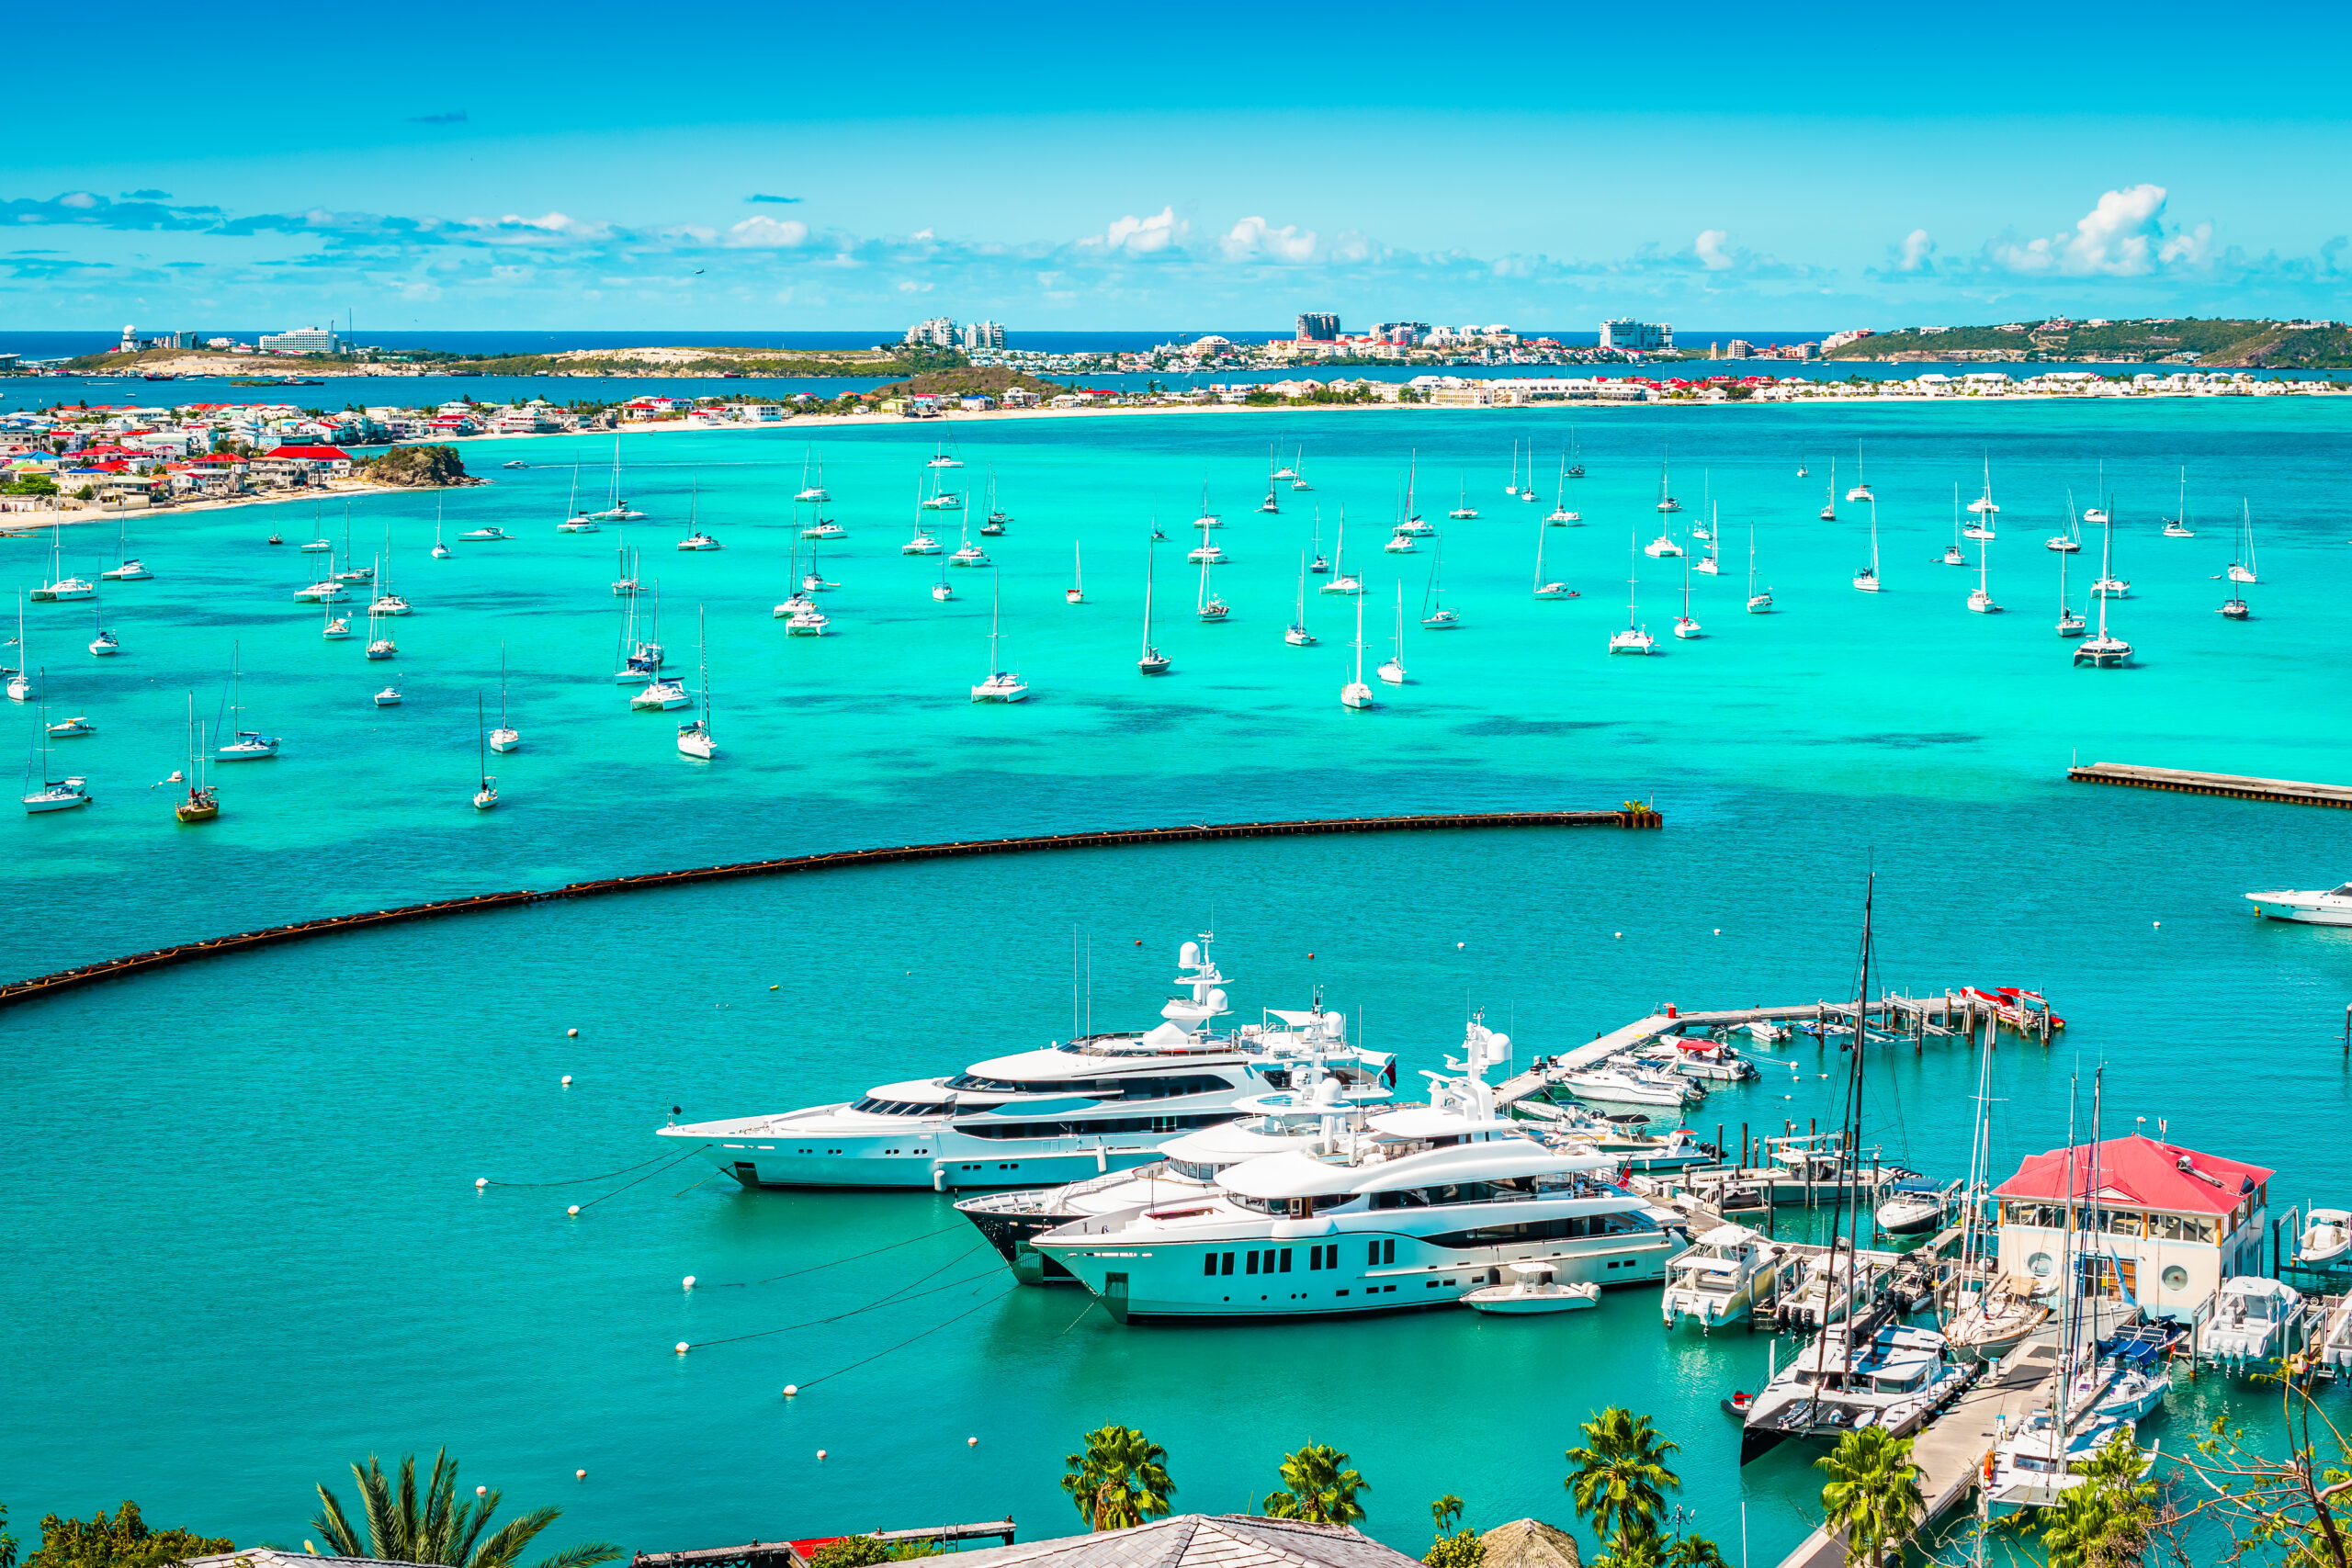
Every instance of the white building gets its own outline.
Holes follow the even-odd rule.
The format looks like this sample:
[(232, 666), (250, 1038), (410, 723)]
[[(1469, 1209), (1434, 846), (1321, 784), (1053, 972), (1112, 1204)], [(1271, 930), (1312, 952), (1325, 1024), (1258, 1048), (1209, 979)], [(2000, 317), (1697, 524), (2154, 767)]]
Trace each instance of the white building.
[(1000, 323), (984, 321), (972, 323), (965, 327), (960, 334), (962, 345), (967, 351), (1001, 350), (1006, 346), (1006, 332)]
[(908, 330), (902, 341), (910, 344), (920, 344), (944, 348), (954, 348), (957, 342), (957, 326), (951, 318), (938, 317), (920, 321)]
[(1631, 352), (1657, 352), (1673, 349), (1674, 344), (1671, 325), (1667, 323), (1645, 323), (1628, 318), (1603, 321), (1600, 326), (1600, 346), (1605, 349)]
[(264, 335), (258, 340), (261, 352), (267, 353), (304, 355), (333, 355), (341, 352), (341, 341), (332, 331), (312, 326)]
[[(2070, 1251), (2087, 1292), (2129, 1296), (2154, 1314), (2184, 1320), (2191, 1317), (2226, 1278), (2262, 1272), (2262, 1248), (2267, 1228), (2267, 1183), (2275, 1172), (2137, 1135), (2031, 1156), (1993, 1194), (1999, 1203), (1998, 1267), (2004, 1275), (2029, 1278), (2044, 1289), (2057, 1288)], [(2070, 1210), (2075, 1232), (2071, 1249), (2066, 1243)]]

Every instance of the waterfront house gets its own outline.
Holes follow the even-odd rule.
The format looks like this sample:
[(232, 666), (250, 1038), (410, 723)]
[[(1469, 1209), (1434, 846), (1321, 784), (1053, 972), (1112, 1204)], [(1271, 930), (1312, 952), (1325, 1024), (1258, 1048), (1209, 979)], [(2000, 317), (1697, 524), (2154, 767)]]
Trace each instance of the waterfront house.
[(2075, 1234), (2071, 1252), (2087, 1292), (2129, 1297), (2154, 1314), (2181, 1320), (2190, 1319), (2227, 1278), (2262, 1272), (2261, 1249), (2267, 1224), (2267, 1184), (2274, 1171), (2136, 1135), (2030, 1156), (1993, 1193), (1998, 1204), (1998, 1266), (2005, 1275), (2028, 1278), (2048, 1290), (2061, 1281), (2070, 1204)]

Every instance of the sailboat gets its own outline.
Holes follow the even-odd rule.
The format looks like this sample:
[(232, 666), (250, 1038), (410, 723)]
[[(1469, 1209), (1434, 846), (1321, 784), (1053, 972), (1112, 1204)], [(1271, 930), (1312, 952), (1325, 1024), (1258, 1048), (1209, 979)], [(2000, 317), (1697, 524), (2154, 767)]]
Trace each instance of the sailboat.
[[(676, 548), (682, 551), (715, 551), (724, 547), (715, 537), (700, 528), (698, 523), (698, 478), (690, 486), (689, 536), (678, 541)], [(837, 524), (820, 524), (820, 530), (831, 529), (812, 536), (821, 537), (844, 537), (846, 530), (842, 530)]]
[(659, 671), (664, 657), (657, 640), (650, 640), (639, 635), (638, 600), (632, 573), (630, 593), (627, 596), (621, 630), (619, 666), (613, 676), (615, 684), (628, 684), (653, 679)]
[(1295, 492), (1311, 491), (1313, 487), (1304, 475), (1303, 448), (1302, 444), (1297, 449), (1296, 455), (1292, 465), (1291, 489)]
[(1565, 481), (1568, 475), (1565, 454), (1562, 458), (1555, 485), (1555, 506), (1544, 518), (1545, 525), (1568, 526), (1580, 523), (1580, 513), (1565, 506)]
[[(964, 511), (962, 499), (956, 492), (945, 489), (941, 485), (938, 469), (931, 472), (931, 493), (922, 501), (921, 505), (924, 510), (942, 511)], [(821, 485), (816, 488), (821, 492)], [(821, 479), (821, 465), (819, 473)]]
[[(2101, 598), (2124, 598), (2129, 596), (2130, 585), (2128, 581), (2116, 578), (2111, 572), (2111, 545), (2103, 547), (2103, 563), (2101, 575), (2095, 584), (2092, 592)], [(2104, 524), (2108, 539), (2111, 542), (2111, 522)], [(2111, 516), (2112, 502), (2110, 499), (2104, 512)]]
[(1274, 459), (1270, 447), (1270, 473), (1268, 488), (1263, 499), (1256, 510), (1261, 513), (1279, 513), (1279, 505), (1275, 476), (1273, 472)]
[(1586, 470), (1580, 457), (1580, 449), (1577, 436), (1571, 424), (1569, 431), (1571, 437), (1571, 446), (1565, 477), (1580, 479), (1585, 477)]
[(1802, 456), (1796, 468), (1795, 478), (1804, 479), (1809, 477), (1809, 469), (1805, 460)]
[(600, 524), (579, 507), (577, 500), (578, 487), (578, 463), (576, 457), (572, 468), (570, 498), (567, 502), (568, 517), (557, 525), (557, 532), (581, 534), (600, 532)]
[(1691, 564), (1686, 558), (1686, 567), (1682, 610), (1673, 627), (1673, 635), (1679, 639), (1693, 639), (1704, 636), (1702, 626), (1692, 618), (1690, 609), (1690, 578)]
[(718, 753), (711, 725), (709, 683), (707, 673), (707, 645), (704, 631), (704, 611), (698, 607), (697, 651), (699, 671), (698, 710), (695, 717), (677, 728), (676, 749), (683, 754), (705, 760), (714, 760)]
[(932, 586), (931, 594), (934, 601), (943, 603), (952, 601), (955, 595), (947, 575), (947, 567), (949, 563), (943, 559), (938, 581)]
[(1680, 557), (1685, 553), (1680, 544), (1676, 541), (1669, 531), (1662, 530), (1659, 536), (1643, 547), (1645, 553), (1655, 558)]
[(1773, 607), (1772, 596), (1769, 587), (1761, 591), (1758, 591), (1753, 529), (1752, 524), (1748, 531), (1748, 592), (1746, 607), (1749, 614), (1771, 613)]
[(2082, 636), (2086, 626), (2085, 618), (2071, 609), (2067, 590), (2067, 561), (2062, 554), (2059, 615), (2056, 629), (2061, 637)]
[(1304, 608), (1307, 569), (1306, 558), (1303, 553), (1293, 623), (1285, 630), (1285, 641), (1292, 646), (1311, 646), (1317, 640), (1306, 626)]
[(241, 644), (232, 642), (232, 671), (227, 712), (232, 739), (227, 744), (216, 745), (214, 755), (218, 761), (239, 761), (274, 757), (278, 754), (281, 742), (277, 737), (242, 728), (241, 672)]
[(1701, 574), (1720, 575), (1719, 553), (1721, 527), (1717, 504), (1710, 502), (1709, 552), (1694, 563), (1694, 570)]
[(1204, 558), (1201, 561), (1201, 576), (1195, 611), (1199, 619), (1205, 622), (1223, 622), (1229, 615), (1229, 606), (1212, 588), (1213, 559)]
[(1003, 670), (999, 656), (1000, 637), (999, 619), (1001, 609), (1001, 579), (994, 584), (995, 595), (992, 604), (990, 644), (990, 672), (984, 682), (970, 688), (970, 700), (976, 703), (1016, 703), (1027, 699), (1030, 688), (1018, 673)]
[(52, 559), (50, 580), (41, 586), (29, 592), (28, 597), (35, 602), (66, 601), (91, 598), (96, 592), (95, 584), (85, 579), (62, 573), (60, 554), (62, 547), (60, 527), (52, 525)]
[(371, 570), (371, 577), (377, 587), (377, 595), (370, 606), (370, 615), (379, 614), (394, 616), (406, 615), (412, 613), (411, 603), (393, 590), (390, 582), (390, 561), (391, 555), (389, 521), (386, 522), (383, 551)]
[(101, 615), (98, 602), (93, 598), (93, 619), (94, 636), (87, 645), (87, 650), (94, 657), (116, 656), (120, 650), (119, 640), (113, 630), (106, 628), (101, 623)]
[(383, 660), (394, 658), (398, 651), (395, 641), (381, 612), (372, 605), (368, 614), (368, 638), (364, 656), (370, 660)]
[(1952, 516), (1953, 520), (1953, 538), (1941, 558), (1943, 564), (1960, 566), (1965, 565), (1964, 554), (1962, 545), (1961, 506), (1957, 480), (1953, 487)]
[(2258, 581), (2250, 519), (2250, 503), (2242, 498), (2241, 559), (2233, 560), (2227, 569), (2226, 577), (2231, 582), (2251, 584)]
[(1065, 591), (1066, 603), (1071, 604), (1082, 604), (1084, 598), (1082, 577), (1082, 552), (1080, 545), (1074, 541), (1073, 548), (1074, 561), (1074, 581), (1072, 586)]
[(1311, 574), (1327, 575), (1330, 570), (1330, 564), (1320, 551), (1319, 536), (1319, 505), (1315, 510), (1313, 557), (1306, 569)]
[(1363, 630), (1363, 599), (1359, 595), (1356, 609), (1355, 635), (1351, 646), (1355, 655), (1352, 678), (1343, 684), (1340, 699), (1343, 707), (1359, 710), (1369, 709), (1374, 705), (1373, 690), (1363, 679), (1363, 659), (1364, 649)]
[(985, 536), (1001, 536), (1005, 534), (1012, 518), (999, 505), (997, 485), (992, 464), (989, 468), (987, 481), (987, 509), (980, 532)]
[(1972, 612), (1983, 614), (1999, 613), (2002, 607), (1993, 602), (1989, 594), (1988, 555), (1989, 538), (1980, 537), (1978, 541), (1980, 574), (1979, 585), (1968, 594), (1967, 608)]
[[(2098, 598), (2098, 622), (2097, 634), (2075, 646), (2072, 661), (2077, 666), (2086, 665), (2098, 668), (2120, 667), (2129, 663), (2132, 656), (2132, 644), (2110, 634), (2108, 625), (2108, 597), (2101, 594)], [(2111, 544), (2112, 524), (2105, 524), (2102, 556), (2102, 578), (2109, 576), (2111, 564)]]
[[(1516, 499), (1520, 493), (1519, 468), (1519, 443), (1514, 440), (1510, 474), (1504, 494)], [(1530, 466), (1532, 470), (1532, 449), (1530, 455)]]
[(508, 715), (508, 689), (505, 642), (502, 638), (501, 650), (501, 724), (489, 733), (489, 750), (503, 753), (517, 750), (520, 742), (519, 732), (510, 725)]
[[(1711, 469), (1702, 469), (1702, 507), (1710, 518), (1715, 513), (1715, 504), (1712, 500)], [(1713, 531), (1709, 521), (1703, 518), (1693, 523), (1689, 531), (1690, 537), (1695, 540), (1713, 542)]]
[[(1996, 520), (2000, 508), (1993, 502), (1989, 478), (1989, 457), (1984, 463), (1983, 486), (1980, 497), (1968, 503), (1967, 510), (1974, 519), (1962, 532), (1965, 538), (1982, 541), (1994, 538)], [(2072, 508), (2071, 494), (2069, 491), (2070, 527)]]
[[(29, 756), (21, 803), (28, 814), (40, 814), (86, 806), (92, 802), (85, 777), (72, 774), (59, 781), (49, 778), (51, 731), (47, 722), (45, 705), (39, 715), (35, 751)], [(34, 761), (39, 762), (40, 782), (37, 786), (33, 782)]]
[[(804, 451), (803, 485), (794, 497), (795, 502), (821, 504), (832, 499), (823, 487), (821, 459), (813, 459), (813, 447)], [(810, 468), (813, 461), (815, 468), (815, 479), (810, 479)], [(932, 466), (935, 468), (945, 466), (934, 462)]]
[(1402, 659), (1402, 637), (1404, 619), (1402, 611), (1400, 581), (1396, 585), (1394, 651), (1390, 660), (1382, 663), (1376, 671), (1377, 678), (1385, 683), (1399, 686), (1405, 682), (1407, 673)]
[(1318, 592), (1325, 594), (1355, 595), (1362, 593), (1363, 584), (1361, 579), (1348, 572), (1344, 559), (1345, 503), (1340, 509), (1333, 561), (1333, 576), (1329, 581), (1318, 587)]
[(1540, 599), (1563, 600), (1578, 596), (1565, 581), (1547, 580), (1544, 574), (1544, 547), (1547, 524), (1539, 524), (1537, 534), (1538, 541), (1533, 584), (1533, 597)]
[(1845, 500), (1849, 502), (1870, 502), (1874, 500), (1874, 495), (1866, 480), (1861, 477), (1863, 470), (1861, 454), (1861, 444), (1857, 442), (1857, 481), (1846, 493)]
[(2185, 465), (2179, 470), (2179, 484), (2176, 514), (2165, 520), (2162, 531), (2163, 536), (2176, 538), (2192, 538), (2196, 536), (2188, 525), (2185, 493)]
[(609, 502), (605, 509), (587, 515), (592, 522), (610, 521), (624, 522), (642, 519), (646, 513), (630, 509), (621, 496), (620, 488), (621, 463), (620, 455), (620, 436), (616, 434), (614, 446)]
[[(1169, 672), (1170, 660), (1154, 646), (1151, 640), (1151, 628), (1154, 566), (1156, 562), (1156, 551), (1147, 543), (1147, 592), (1144, 611), (1143, 637), (1137, 667), (1142, 673), (1155, 675)], [(1159, 537), (1155, 518), (1154, 539)]]
[(1655, 640), (1637, 621), (1635, 593), (1637, 586), (1639, 552), (1634, 547), (1634, 539), (1629, 534), (1629, 588), (1628, 605), (1629, 622), (1626, 630), (1611, 634), (1607, 649), (1611, 655), (1630, 654), (1647, 655), (1653, 651)]
[(1874, 497), (1869, 497), (1871, 511), (1871, 559), (1867, 568), (1853, 576), (1852, 584), (1857, 591), (1875, 593), (1881, 591), (1879, 573), (1879, 555)]
[(1469, 505), (1466, 500), (1466, 474), (1461, 476), (1458, 503), (1456, 508), (1451, 510), (1448, 514), (1451, 520), (1475, 520), (1479, 514), (1476, 510)]
[(1208, 487), (1204, 480), (1202, 490), (1202, 512), (1193, 521), (1193, 527), (1205, 531), (1223, 527), (1221, 519), (1210, 510), (1208, 502)]
[(116, 568), (104, 570), (101, 574), (102, 579), (108, 581), (149, 580), (153, 576), (141, 559), (127, 555), (127, 518), (119, 522), (119, 563)]
[(392, 682), (374, 694), (372, 699), (374, 705), (380, 707), (401, 705), (402, 697), (397, 675)]
[(926, 467), (937, 469), (957, 468), (964, 466), (959, 457), (949, 455), (943, 440), (937, 446), (934, 457), (926, 462)]
[(1442, 605), (1441, 580), (1442, 576), (1442, 542), (1441, 538), (1425, 591), (1424, 610), (1420, 624), (1427, 629), (1454, 629), (1461, 624), (1458, 612)]
[(187, 761), (184, 777), (188, 785), (187, 796), (174, 807), (175, 817), (182, 824), (215, 819), (220, 814), (218, 792), (208, 781), (206, 765), (209, 760), (198, 738), (200, 732), (193, 717), (193, 691), (187, 694), (187, 716), (184, 729)]
[(442, 559), (450, 558), (454, 553), (442, 538), (443, 522), (440, 506), (436, 502), (435, 533), (435, 543), (430, 553), (432, 558)]
[(347, 618), (336, 615), (332, 605), (322, 601), (322, 636), (324, 640), (346, 640), (352, 634)]
[(1656, 505), (1656, 510), (1662, 513), (1670, 513), (1681, 510), (1679, 503), (1670, 493), (1669, 476), (1669, 459), (1662, 460), (1661, 472), (1660, 498)]
[(1831, 470), (1827, 485), (1825, 504), (1819, 513), (1820, 520), (1826, 522), (1836, 522), (1835, 503), (1836, 498), (1836, 460), (1833, 456)]
[(500, 802), (494, 778), (487, 773), (486, 751), (484, 748), (484, 719), (481, 697), (478, 691), (477, 700), (478, 773), (479, 784), (471, 802), (473, 808), (480, 812), (495, 807)]

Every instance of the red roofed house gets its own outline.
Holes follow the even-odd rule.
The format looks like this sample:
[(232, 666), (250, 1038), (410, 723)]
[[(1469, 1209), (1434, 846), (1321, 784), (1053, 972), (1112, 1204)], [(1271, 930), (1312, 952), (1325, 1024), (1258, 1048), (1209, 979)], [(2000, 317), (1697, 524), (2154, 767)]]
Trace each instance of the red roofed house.
[(2070, 1198), (2076, 1234), (2073, 1249), (2087, 1292), (2125, 1294), (2154, 1314), (2186, 1320), (2230, 1277), (2262, 1273), (2262, 1247), (2267, 1223), (2267, 1184), (2273, 1171), (2136, 1135), (2031, 1156), (1993, 1194), (1999, 1201), (1998, 1262), (2001, 1271), (2054, 1290), (2061, 1281)]

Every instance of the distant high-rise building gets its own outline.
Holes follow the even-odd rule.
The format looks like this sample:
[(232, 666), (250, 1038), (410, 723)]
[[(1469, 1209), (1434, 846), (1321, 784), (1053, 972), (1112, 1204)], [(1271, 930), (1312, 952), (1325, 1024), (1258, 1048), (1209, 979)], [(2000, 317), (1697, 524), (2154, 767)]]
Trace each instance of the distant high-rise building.
[(965, 327), (960, 334), (962, 345), (967, 351), (1003, 349), (1006, 345), (1005, 331), (1001, 324), (985, 321), (972, 323)]
[(957, 326), (950, 318), (939, 317), (926, 320), (917, 323), (907, 331), (903, 342), (910, 344), (919, 344), (945, 348), (957, 346)]
[(1754, 347), (1750, 340), (1734, 339), (1729, 342), (1726, 348), (1726, 357), (1736, 360), (1745, 360), (1754, 357)]
[(1428, 323), (1413, 321), (1383, 322), (1374, 328), (1374, 335), (1381, 341), (1394, 344), (1413, 345), (1430, 335), (1431, 329)]
[(1629, 318), (1604, 321), (1600, 325), (1600, 347), (1621, 351), (1655, 352), (1668, 350), (1674, 347), (1671, 324), (1641, 322)]
[(340, 340), (331, 330), (313, 327), (305, 327), (271, 334), (263, 334), (259, 341), (260, 350), (265, 353), (311, 355), (332, 355), (340, 352)]
[(1296, 340), (1303, 342), (1334, 342), (1340, 334), (1340, 318), (1336, 313), (1309, 312), (1299, 314), (1296, 319)]

